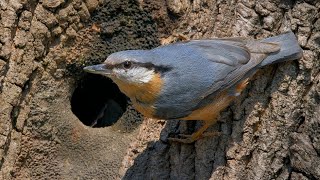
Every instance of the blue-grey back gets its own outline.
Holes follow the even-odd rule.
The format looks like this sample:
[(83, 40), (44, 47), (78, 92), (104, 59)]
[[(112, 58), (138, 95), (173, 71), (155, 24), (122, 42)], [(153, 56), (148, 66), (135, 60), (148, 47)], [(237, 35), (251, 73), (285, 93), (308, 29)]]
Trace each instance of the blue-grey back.
[[(171, 66), (172, 70), (164, 74), (164, 87), (155, 105), (158, 117), (169, 119), (176, 119), (187, 116), (194, 110), (202, 107), (212, 102), (216, 95), (225, 90), (232, 91), (238, 83), (247, 78), (257, 71), (260, 67), (277, 62), (296, 59), (302, 57), (302, 51), (293, 33), (289, 32), (263, 40), (250, 40), (243, 38), (232, 38), (205, 40), (195, 40), (187, 42), (177, 43), (156, 48), (149, 51), (150, 55), (154, 57), (153, 64)], [(264, 62), (265, 58), (268, 61)]]

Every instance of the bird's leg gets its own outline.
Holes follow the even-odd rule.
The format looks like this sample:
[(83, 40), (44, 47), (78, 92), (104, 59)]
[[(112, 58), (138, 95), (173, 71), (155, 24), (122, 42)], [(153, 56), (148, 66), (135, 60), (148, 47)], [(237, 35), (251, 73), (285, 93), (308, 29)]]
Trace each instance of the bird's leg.
[(205, 133), (206, 130), (212, 125), (216, 122), (216, 118), (212, 119), (214, 120), (208, 121), (204, 121), (205, 123), (202, 127), (192, 134), (191, 135), (179, 134), (180, 137), (183, 137), (181, 138), (168, 138), (169, 141), (173, 141), (183, 143), (192, 143), (197, 140), (203, 137), (216, 136), (218, 136), (222, 133), (218, 132), (209, 132)]

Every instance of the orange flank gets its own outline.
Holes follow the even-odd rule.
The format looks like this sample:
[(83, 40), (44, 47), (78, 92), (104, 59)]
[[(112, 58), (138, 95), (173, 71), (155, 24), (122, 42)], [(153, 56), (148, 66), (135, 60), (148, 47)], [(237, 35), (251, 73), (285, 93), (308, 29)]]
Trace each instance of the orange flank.
[[(216, 119), (220, 112), (229, 106), (229, 105), (235, 98), (235, 96), (230, 96), (227, 91), (223, 91), (225, 92), (222, 92), (217, 96), (215, 98), (211, 103), (204, 107), (202, 107), (192, 112), (191, 114), (184, 118), (181, 119), (183, 120), (197, 120), (212, 121), (216, 121)], [(239, 94), (244, 90), (248, 83), (249, 78), (248, 80), (248, 78), (236, 85), (236, 93), (240, 93)]]
[(157, 98), (161, 90), (163, 83), (161, 79), (160, 74), (155, 74), (151, 80), (148, 83), (134, 84), (122, 81), (118, 79), (114, 78), (113, 80), (118, 86), (121, 91), (130, 98), (132, 102), (134, 107), (141, 113), (145, 116), (148, 117), (152, 118), (154, 114), (154, 109), (153, 105)]
[(234, 96), (229, 96), (227, 92), (222, 92), (221, 94), (214, 98), (216, 99), (211, 103), (192, 112), (191, 114), (184, 118), (181, 119), (184, 120), (197, 120), (212, 121), (216, 121), (216, 119), (220, 112), (227, 107), (231, 103), (234, 98)]

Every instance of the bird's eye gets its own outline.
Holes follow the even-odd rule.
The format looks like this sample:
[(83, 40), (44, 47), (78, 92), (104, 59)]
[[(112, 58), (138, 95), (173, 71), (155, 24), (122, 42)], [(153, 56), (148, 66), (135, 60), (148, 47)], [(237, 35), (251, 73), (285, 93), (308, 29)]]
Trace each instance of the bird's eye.
[(132, 65), (132, 62), (129, 61), (125, 61), (123, 64), (123, 66), (125, 69), (129, 69)]

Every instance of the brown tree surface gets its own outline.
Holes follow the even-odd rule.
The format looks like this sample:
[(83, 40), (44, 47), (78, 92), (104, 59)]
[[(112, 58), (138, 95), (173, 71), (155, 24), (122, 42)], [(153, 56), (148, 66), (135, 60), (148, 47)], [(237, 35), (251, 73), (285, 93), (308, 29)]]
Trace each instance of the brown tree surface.
[[(320, 0), (266, 0), (262, 1), (246, 0), (165, 0), (39, 0), (0, 0), (0, 179), (195, 179), (320, 179)], [(211, 127), (208, 131), (222, 131), (222, 136), (201, 139), (193, 144), (168, 143), (165, 138), (180, 133), (192, 133), (202, 122), (169, 121), (148, 119), (141, 120), (141, 116), (135, 112), (112, 82), (99, 76), (89, 75), (81, 71), (84, 66), (101, 62), (112, 52), (128, 49), (147, 49), (168, 43), (188, 39), (240, 36), (255, 38), (263, 38), (278, 34), (290, 29), (295, 33), (304, 52), (303, 59), (269, 66), (259, 71), (239, 98), (231, 106), (221, 113), (218, 124)], [(110, 98), (117, 102), (111, 112), (124, 112), (122, 116), (114, 125), (96, 124), (99, 128), (90, 127), (101, 113)]]

